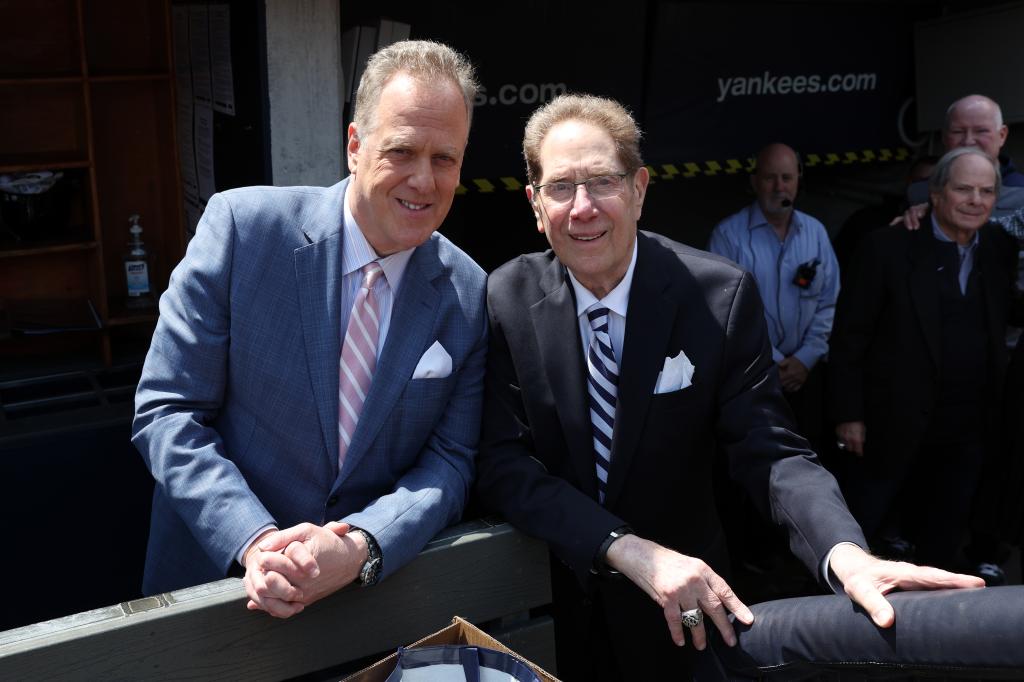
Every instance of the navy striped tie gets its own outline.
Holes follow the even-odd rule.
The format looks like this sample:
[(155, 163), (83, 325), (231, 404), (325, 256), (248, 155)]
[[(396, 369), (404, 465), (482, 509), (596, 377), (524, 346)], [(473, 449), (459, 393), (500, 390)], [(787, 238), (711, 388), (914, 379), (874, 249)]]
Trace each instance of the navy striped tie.
[(594, 335), (587, 352), (588, 379), (588, 388), (598, 486), (599, 502), (604, 503), (610, 466), (611, 449), (617, 398), (618, 369), (609, 334), (609, 309), (596, 304), (586, 311)]

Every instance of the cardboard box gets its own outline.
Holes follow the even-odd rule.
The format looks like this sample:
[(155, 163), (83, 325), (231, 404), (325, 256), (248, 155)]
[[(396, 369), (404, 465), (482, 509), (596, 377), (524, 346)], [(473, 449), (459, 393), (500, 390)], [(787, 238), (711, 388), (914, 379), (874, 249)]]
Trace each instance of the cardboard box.
[[(484, 647), (510, 654), (530, 667), (543, 682), (559, 682), (554, 676), (521, 656), (461, 617), (455, 616), (450, 625), (408, 646), (407, 648), (441, 645), (468, 645)], [(343, 682), (384, 682), (394, 669), (397, 662), (397, 652), (346, 678)]]

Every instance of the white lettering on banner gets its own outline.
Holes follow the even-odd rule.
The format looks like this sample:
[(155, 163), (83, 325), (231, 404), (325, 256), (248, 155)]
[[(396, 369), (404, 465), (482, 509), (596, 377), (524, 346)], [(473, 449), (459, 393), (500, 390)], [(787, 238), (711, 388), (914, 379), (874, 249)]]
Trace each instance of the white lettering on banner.
[(852, 92), (869, 92), (877, 89), (878, 73), (855, 73), (824, 75), (815, 74), (805, 75), (774, 75), (767, 69), (762, 75), (754, 76), (717, 77), (718, 93), (717, 104), (731, 97)]
[(486, 87), (481, 86), (474, 100), (474, 106), (497, 105), (508, 106), (518, 104), (525, 104), (529, 105), (542, 104), (552, 100), (559, 95), (566, 93), (568, 89), (566, 83), (532, 83), (516, 84), (506, 83), (494, 90), (490, 96)]

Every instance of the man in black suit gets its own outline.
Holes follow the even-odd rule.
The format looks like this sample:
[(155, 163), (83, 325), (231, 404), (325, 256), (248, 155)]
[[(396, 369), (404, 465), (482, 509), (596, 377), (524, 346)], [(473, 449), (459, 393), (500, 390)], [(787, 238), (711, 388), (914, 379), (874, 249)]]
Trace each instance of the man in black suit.
[(1000, 189), (999, 169), (982, 150), (962, 146), (942, 156), (930, 178), (932, 211), (919, 231), (885, 230), (870, 235), (861, 250), (839, 302), (830, 351), (830, 400), (839, 446), (857, 456), (846, 491), (850, 506), (868, 537), (895, 533), (917, 544), (917, 559), (949, 568), (961, 565), (959, 550), (965, 539), (972, 506), (981, 482), (997, 480), (983, 475), (994, 463), (1006, 359), (1005, 328), (1016, 255), (1003, 232), (987, 224)]
[[(588, 96), (561, 96), (533, 114), (523, 141), (529, 180), (526, 196), (553, 251), (519, 257), (492, 273), (487, 287), (491, 332), (482, 440), (478, 461), (479, 499), (523, 530), (548, 542), (557, 559), (553, 573), (558, 674), (573, 680), (682, 678), (693, 669), (692, 650), (705, 648), (704, 613), (730, 644), (736, 641), (727, 613), (748, 624), (753, 615), (718, 573), (725, 571), (725, 542), (717, 515), (711, 477), (717, 441), (729, 458), (730, 469), (765, 513), (789, 529), (791, 548), (818, 577), (842, 586), (883, 627), (893, 623), (893, 610), (881, 594), (896, 587), (978, 586), (981, 580), (873, 558), (860, 548), (866, 545), (831, 476), (817, 462), (806, 441), (789, 430), (791, 421), (771, 355), (759, 293), (750, 275), (723, 259), (636, 229), (650, 175), (639, 156), (639, 130), (628, 112), (614, 101)], [(685, 623), (693, 646), (683, 648)]]

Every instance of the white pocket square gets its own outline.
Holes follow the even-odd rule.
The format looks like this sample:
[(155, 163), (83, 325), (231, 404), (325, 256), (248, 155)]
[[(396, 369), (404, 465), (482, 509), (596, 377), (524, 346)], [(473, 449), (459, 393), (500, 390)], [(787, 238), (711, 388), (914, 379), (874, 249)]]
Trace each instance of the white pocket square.
[(667, 393), (684, 389), (691, 385), (695, 367), (681, 349), (679, 353), (675, 358), (666, 357), (663, 368), (658, 376), (655, 388), (655, 394)]
[(452, 361), (451, 357), (439, 341), (435, 341), (422, 356), (417, 365), (411, 379), (443, 378), (448, 377), (452, 371)]

